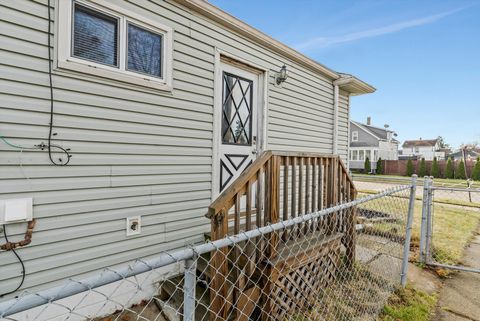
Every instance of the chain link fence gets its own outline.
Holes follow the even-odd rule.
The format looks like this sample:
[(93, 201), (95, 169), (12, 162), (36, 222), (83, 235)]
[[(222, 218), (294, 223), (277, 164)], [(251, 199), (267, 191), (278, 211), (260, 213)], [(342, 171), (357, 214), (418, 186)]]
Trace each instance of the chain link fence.
[[(0, 303), (0, 320), (58, 320), (187, 320), (376, 320), (393, 292), (405, 283), (413, 218), (415, 184), (405, 186), (399, 186), (343, 204), (215, 241), (176, 251), (161, 254), (151, 260), (138, 260), (120, 268), (106, 269), (91, 277), (79, 280), (71, 279), (61, 286), (36, 292), (25, 291), (14, 298)], [(346, 233), (336, 225), (336, 216), (356, 216), (355, 237), (354, 242), (341, 242)], [(215, 261), (227, 264), (211, 264)]]
[(480, 273), (480, 253), (476, 253), (472, 247), (480, 246), (480, 189), (471, 188), (439, 187), (430, 179), (425, 182), (424, 191), (424, 198), (422, 214), (421, 243), (422, 254), (420, 259), (427, 265), (456, 270)]

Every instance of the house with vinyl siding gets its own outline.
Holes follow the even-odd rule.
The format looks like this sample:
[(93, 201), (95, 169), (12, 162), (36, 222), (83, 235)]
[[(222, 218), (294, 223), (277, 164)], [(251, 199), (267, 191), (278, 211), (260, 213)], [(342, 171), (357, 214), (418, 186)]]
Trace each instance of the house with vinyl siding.
[[(202, 241), (210, 223), (204, 216), (208, 206), (261, 153), (268, 150), (297, 151), (339, 155), (346, 163), (349, 140), (350, 97), (374, 92), (374, 88), (353, 76), (336, 72), (277, 41), (205, 1), (197, 0), (147, 0), (125, 1), (103, 0), (19, 0), (0, 2), (0, 134), (4, 140), (0, 141), (0, 219), (6, 225), (6, 232), (11, 240), (22, 240), (30, 216), (9, 220), (5, 203), (32, 200), (31, 215), (36, 221), (30, 244), (17, 250), (25, 265), (25, 280), (20, 290), (34, 290), (51, 286), (64, 279), (88, 274), (103, 268)], [(0, 253), (0, 288), (3, 293), (16, 288), (22, 278), (20, 265), (9, 250)], [(127, 235), (131, 218), (142, 228)]]
[(403, 143), (402, 148), (402, 157), (409, 158), (424, 159), (428, 161), (433, 161), (434, 157), (438, 160), (446, 160), (446, 150), (441, 148), (441, 143), (440, 139), (424, 139), (420, 138), (419, 140), (408, 140)]
[(349, 156), (349, 168), (353, 170), (364, 170), (365, 166), (365, 161), (368, 157), (371, 163), (371, 168), (374, 172), (377, 166), (377, 162), (379, 159), (386, 160), (398, 160), (399, 154), (399, 141), (394, 138), (398, 135), (387, 127), (382, 128), (377, 126), (373, 126), (371, 122), (371, 117), (368, 117), (366, 123), (350, 120), (350, 133)]

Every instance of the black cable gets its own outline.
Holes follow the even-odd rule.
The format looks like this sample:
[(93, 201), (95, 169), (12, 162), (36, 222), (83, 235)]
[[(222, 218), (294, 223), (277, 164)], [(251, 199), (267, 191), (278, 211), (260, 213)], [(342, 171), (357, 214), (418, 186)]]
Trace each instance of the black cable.
[[(19, 290), (22, 286), (25, 280), (26, 273), (25, 266), (23, 261), (15, 250), (15, 249), (10, 250), (14, 253), (22, 267), (22, 278), (20, 283), (16, 289), (12, 291), (2, 294), (0, 294), (0, 298), (1, 298), (7, 295), (12, 294)], [(8, 244), (9, 242), (6, 230), (6, 225), (3, 225), (4, 238)]]
[[(54, 135), (53, 131), (54, 109), (53, 81), (52, 78), (52, 68), (51, 45), (51, 0), (48, 0), (47, 4), (48, 6), (48, 53), (49, 71), (48, 69), (49, 77), (50, 101), (50, 118), (49, 129), (48, 142), (47, 146), (40, 146), (42, 149), (46, 147), (48, 151), (49, 158), (52, 163), (57, 166), (64, 166), (68, 164), (72, 156), (70, 155), (69, 150), (62, 147), (58, 145), (52, 145), (52, 136)], [(58, 149), (66, 155), (66, 159), (65, 161), (60, 158), (58, 159), (59, 163), (55, 160), (52, 154), (52, 149)]]

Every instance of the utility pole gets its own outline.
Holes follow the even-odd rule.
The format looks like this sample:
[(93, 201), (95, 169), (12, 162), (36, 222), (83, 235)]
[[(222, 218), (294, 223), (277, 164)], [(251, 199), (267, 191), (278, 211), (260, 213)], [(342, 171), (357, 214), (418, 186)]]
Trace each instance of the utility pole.
[[(467, 189), (470, 189), (471, 187), (471, 181), (469, 176), (468, 173), (467, 167), (468, 167), (466, 154), (467, 152), (467, 146), (469, 145), (464, 145), (462, 149), (464, 164), (465, 176), (467, 179)], [(472, 202), (472, 196), (470, 190), (469, 192), (469, 200), (471, 204)]]

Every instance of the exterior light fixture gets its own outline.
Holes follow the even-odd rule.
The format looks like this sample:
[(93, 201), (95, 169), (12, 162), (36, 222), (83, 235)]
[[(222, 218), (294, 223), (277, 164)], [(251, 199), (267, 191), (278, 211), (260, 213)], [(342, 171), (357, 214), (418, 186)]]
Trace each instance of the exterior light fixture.
[(288, 76), (288, 72), (287, 67), (286, 65), (283, 65), (281, 69), (276, 75), (276, 84), (279, 85), (280, 85), (287, 80)]

